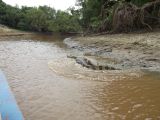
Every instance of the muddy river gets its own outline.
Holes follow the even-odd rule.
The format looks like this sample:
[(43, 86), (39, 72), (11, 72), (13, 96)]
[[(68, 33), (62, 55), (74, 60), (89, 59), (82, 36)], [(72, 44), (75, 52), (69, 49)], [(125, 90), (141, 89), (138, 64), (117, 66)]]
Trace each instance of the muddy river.
[(77, 64), (73, 60), (66, 57), (69, 53), (79, 54), (78, 51), (73, 51), (67, 48), (63, 43), (63, 38), (58, 36), (31, 35), (33, 36), (19, 37), (1, 38), (0, 43), (0, 67), (5, 73), (11, 88), (26, 120), (160, 120), (160, 76), (159, 72), (141, 70), (109, 71), (102, 71), (90, 70)]

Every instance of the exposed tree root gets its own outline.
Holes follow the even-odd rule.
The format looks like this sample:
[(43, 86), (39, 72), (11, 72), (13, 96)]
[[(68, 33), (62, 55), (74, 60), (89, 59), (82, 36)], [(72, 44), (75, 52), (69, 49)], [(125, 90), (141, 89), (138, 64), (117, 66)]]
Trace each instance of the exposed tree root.
[(113, 30), (117, 32), (127, 32), (132, 31), (136, 29), (144, 28), (148, 27), (151, 31), (156, 24), (156, 27), (159, 27), (160, 21), (160, 0), (157, 0), (153, 2), (150, 2), (146, 4), (140, 8), (139, 8), (133, 4), (129, 3), (125, 3), (124, 5), (120, 6), (115, 10), (113, 18)]

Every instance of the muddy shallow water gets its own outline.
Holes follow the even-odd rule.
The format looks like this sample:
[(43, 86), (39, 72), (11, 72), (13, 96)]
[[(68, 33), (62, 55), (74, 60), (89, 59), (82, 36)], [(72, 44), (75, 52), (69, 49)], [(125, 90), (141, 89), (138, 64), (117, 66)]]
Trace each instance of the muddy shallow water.
[(73, 60), (66, 57), (69, 53), (73, 52), (66, 48), (66, 47), (63, 43), (61, 38), (54, 36), (54, 37), (37, 35), (35, 36), (23, 37), (17, 38), (13, 37), (9, 38), (1, 38), (0, 43), (0, 68), (5, 72), (10, 86), (13, 92), (26, 120), (100, 120), (132, 120), (155, 120), (160, 119), (160, 88), (160, 76), (158, 72), (149, 72), (141, 70), (123, 71), (99, 71), (89, 70), (77, 64)]

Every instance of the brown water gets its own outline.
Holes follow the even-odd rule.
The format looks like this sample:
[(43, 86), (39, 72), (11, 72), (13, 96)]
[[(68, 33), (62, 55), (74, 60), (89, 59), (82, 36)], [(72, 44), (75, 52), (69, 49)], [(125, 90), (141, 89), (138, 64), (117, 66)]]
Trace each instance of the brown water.
[(160, 76), (158, 72), (144, 72), (139, 70), (131, 71), (94, 71), (84, 68), (77, 64), (71, 59), (67, 58), (66, 55), (72, 52), (65, 47), (59, 37), (52, 37), (38, 35), (34, 36), (19, 38), (11, 37), (13, 38), (1, 38), (0, 45), (0, 67), (5, 73), (8, 79), (9, 84), (23, 113), (26, 120), (124, 120), (160, 120)]

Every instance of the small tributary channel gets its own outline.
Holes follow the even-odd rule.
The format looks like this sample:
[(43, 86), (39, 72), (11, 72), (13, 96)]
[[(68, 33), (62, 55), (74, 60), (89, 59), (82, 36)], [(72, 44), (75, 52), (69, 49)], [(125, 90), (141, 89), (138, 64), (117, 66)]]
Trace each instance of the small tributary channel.
[(74, 54), (79, 54), (78, 51), (72, 51), (65, 46), (63, 42), (63, 37), (57, 36), (35, 35), (29, 35), (31, 36), (0, 38), (0, 67), (5, 73), (11, 88), (26, 120), (101, 120), (132, 120), (130, 119), (139, 120), (151, 120), (160, 119), (160, 76), (158, 72), (152, 72), (140, 70), (131, 70), (99, 71), (84, 68), (76, 63), (73, 59), (67, 58), (67, 55), (74, 52)]

